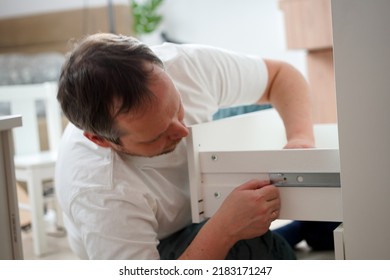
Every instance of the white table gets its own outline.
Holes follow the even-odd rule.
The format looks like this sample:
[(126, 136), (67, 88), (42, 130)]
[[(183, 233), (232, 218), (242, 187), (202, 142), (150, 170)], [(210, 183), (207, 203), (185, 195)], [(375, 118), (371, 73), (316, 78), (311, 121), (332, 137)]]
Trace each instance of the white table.
[(0, 241), (0, 259), (23, 259), (22, 243), (20, 228), (18, 204), (16, 190), (16, 186), (14, 166), (14, 157), (12, 135), (12, 129), (22, 125), (22, 121), (21, 116), (1, 116), (0, 119), (0, 198)]

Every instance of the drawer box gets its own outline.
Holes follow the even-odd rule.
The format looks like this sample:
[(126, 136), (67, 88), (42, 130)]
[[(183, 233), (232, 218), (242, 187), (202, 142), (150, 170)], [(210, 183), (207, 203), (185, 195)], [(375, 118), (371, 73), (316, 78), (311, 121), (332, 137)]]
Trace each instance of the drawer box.
[[(193, 222), (199, 222), (204, 219), (212, 216), (232, 189), (253, 178), (262, 179), (269, 179), (270, 174), (279, 174), (283, 173), (302, 174), (303, 178), (308, 174), (316, 177), (325, 174), (334, 174), (339, 176), (340, 171), (337, 126), (328, 124), (320, 124), (315, 126), (317, 149), (304, 149), (284, 150), (283, 147), (286, 142), (283, 123), (274, 109), (257, 112), (190, 127), (190, 134), (187, 140), (192, 212)], [(332, 221), (342, 221), (341, 190), (340, 186), (328, 185), (322, 183), (320, 178), (319, 184), (307, 185), (283, 186), (279, 187), (282, 203), (280, 219), (299, 220)]]

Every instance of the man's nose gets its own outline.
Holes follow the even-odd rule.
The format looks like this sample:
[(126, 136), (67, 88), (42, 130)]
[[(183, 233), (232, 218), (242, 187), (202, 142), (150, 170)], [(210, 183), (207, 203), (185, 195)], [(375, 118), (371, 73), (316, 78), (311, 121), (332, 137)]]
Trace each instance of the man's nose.
[(169, 136), (172, 140), (176, 140), (188, 136), (189, 132), (188, 128), (186, 126), (183, 122), (177, 120), (171, 124)]

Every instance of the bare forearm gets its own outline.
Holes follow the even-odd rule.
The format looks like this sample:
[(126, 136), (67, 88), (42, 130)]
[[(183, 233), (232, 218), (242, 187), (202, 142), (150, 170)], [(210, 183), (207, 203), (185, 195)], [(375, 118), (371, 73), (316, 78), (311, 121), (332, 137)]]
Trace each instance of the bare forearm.
[(234, 241), (231, 240), (226, 233), (223, 232), (223, 226), (217, 224), (219, 223), (215, 219), (211, 218), (202, 228), (197, 235), (190, 245), (180, 257), (179, 259), (186, 260), (184, 259), (201, 260), (199, 259), (206, 260), (208, 259), (211, 260), (225, 259), (226, 256), (231, 247), (234, 245)]
[(306, 147), (314, 146), (314, 141), (312, 117), (312, 109), (308, 83), (306, 81), (300, 72), (288, 64), (282, 63), (270, 70), (271, 79), (267, 93), (260, 101), (269, 101), (279, 113), (284, 123), (286, 129), (286, 133), (288, 141), (292, 141), (296, 140), (306, 142)]

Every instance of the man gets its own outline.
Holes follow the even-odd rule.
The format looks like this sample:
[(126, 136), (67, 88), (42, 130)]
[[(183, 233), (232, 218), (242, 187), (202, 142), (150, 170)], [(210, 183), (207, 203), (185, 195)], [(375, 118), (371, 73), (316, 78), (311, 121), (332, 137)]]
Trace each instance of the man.
[(285, 124), (288, 142), (285, 148), (312, 147), (314, 143), (307, 84), (299, 72), (285, 63), (246, 56), (206, 46), (165, 44), (151, 49), (134, 38), (109, 34), (97, 34), (85, 38), (72, 52), (63, 67), (59, 83), (58, 99), (65, 114), (71, 123), (64, 133), (57, 164), (56, 176), (57, 194), (65, 215), (65, 222), (71, 247), (80, 258), (101, 259), (276, 259), (295, 258), (286, 242), (268, 230), (270, 225), (279, 215), (280, 199), (277, 188), (268, 182), (254, 180), (245, 182), (231, 193), (214, 216), (205, 223), (191, 225), (190, 202), (185, 138), (188, 134), (188, 125), (210, 121), (214, 113), (221, 107), (254, 103), (270, 103), (278, 110)]

